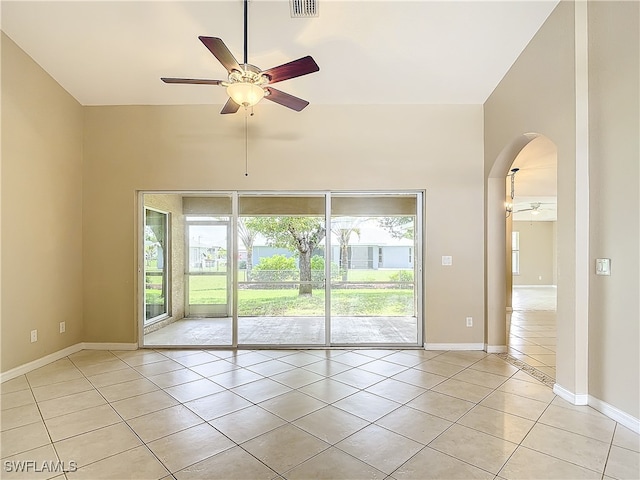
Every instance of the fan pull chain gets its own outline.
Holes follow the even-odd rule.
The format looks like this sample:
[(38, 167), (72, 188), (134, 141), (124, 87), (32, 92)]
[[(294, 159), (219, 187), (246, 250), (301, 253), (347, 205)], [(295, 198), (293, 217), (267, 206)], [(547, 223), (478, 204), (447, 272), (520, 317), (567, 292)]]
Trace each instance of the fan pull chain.
[(248, 176), (248, 110), (246, 106), (245, 108), (245, 160), (245, 176)]

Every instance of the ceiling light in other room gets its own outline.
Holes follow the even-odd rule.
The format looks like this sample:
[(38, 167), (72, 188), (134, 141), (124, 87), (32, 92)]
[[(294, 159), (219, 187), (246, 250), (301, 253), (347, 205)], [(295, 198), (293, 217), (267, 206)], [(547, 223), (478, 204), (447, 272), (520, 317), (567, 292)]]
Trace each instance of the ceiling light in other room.
[(235, 82), (228, 85), (227, 90), (228, 95), (239, 105), (247, 107), (255, 105), (264, 97), (265, 93), (263, 88), (253, 83), (245, 82)]

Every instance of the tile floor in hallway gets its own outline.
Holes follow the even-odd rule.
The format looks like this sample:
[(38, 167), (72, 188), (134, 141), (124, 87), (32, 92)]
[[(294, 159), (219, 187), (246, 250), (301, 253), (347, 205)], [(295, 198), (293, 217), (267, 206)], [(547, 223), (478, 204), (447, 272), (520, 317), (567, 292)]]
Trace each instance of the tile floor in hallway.
[[(423, 479), (635, 479), (639, 478), (640, 436), (589, 407), (575, 407), (556, 396), (550, 388), (496, 356), (477, 351), (373, 350), (257, 350), (249, 351), (193, 350), (81, 351), (2, 384), (1, 437), (2, 478), (111, 479)], [(57, 465), (74, 470), (63, 474)]]

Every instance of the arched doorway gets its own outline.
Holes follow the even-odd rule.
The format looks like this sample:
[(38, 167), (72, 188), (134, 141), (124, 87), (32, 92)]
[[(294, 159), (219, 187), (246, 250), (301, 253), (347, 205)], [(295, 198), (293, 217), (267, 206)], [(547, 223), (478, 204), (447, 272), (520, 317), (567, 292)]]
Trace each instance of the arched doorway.
[(487, 186), (487, 287), (486, 308), (487, 328), (486, 343), (488, 352), (509, 355), (510, 360), (552, 385), (555, 377), (555, 312), (556, 258), (557, 164), (557, 147), (548, 137), (530, 132), (515, 139), (503, 149), (489, 174)]

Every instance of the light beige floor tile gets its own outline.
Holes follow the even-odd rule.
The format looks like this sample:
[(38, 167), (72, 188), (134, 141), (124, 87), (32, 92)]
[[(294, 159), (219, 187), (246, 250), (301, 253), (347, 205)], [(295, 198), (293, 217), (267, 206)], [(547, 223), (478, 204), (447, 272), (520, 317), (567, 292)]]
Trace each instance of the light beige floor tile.
[(602, 478), (599, 473), (559, 459), (521, 446), (514, 453), (499, 473), (499, 477), (509, 480), (538, 480), (542, 479), (557, 480), (571, 480), (589, 479), (596, 480)]
[(84, 377), (83, 375), (77, 368), (67, 357), (56, 361), (25, 374), (31, 387), (32, 388), (75, 379)]
[[(173, 360), (183, 357), (191, 355), (195, 355), (203, 352), (203, 350), (193, 349), (162, 349), (157, 351), (159, 353), (168, 358), (175, 359)], [(218, 357), (209, 352), (205, 352), (213, 356), (216, 361)]]
[(98, 391), (110, 402), (114, 402), (128, 398), (134, 397), (143, 394), (159, 390), (159, 387), (145, 378), (138, 378), (136, 379), (101, 387), (98, 387)]
[(69, 359), (77, 366), (106, 362), (119, 359), (111, 351), (105, 350), (82, 350), (68, 356)]
[(0, 393), (2, 394), (9, 393), (22, 390), (28, 390), (30, 387), (25, 375), (21, 375), (10, 380), (5, 381), (0, 384)]
[(544, 402), (548, 404), (554, 399), (555, 395), (551, 389), (542, 383), (534, 383), (511, 378), (499, 387), (498, 390), (514, 394), (523, 396), (527, 398)]
[(92, 463), (106, 458), (136, 447), (141, 446), (141, 441), (123, 421), (112, 425), (69, 438), (55, 443), (55, 447), (59, 455), (60, 459), (66, 463), (73, 461), (78, 468), (83, 468)]
[(163, 391), (159, 390), (124, 399), (111, 403), (112, 407), (126, 420), (130, 419), (173, 406), (179, 403), (175, 399)]
[(41, 421), (36, 422), (0, 432), (0, 457), (6, 457), (37, 448), (51, 443), (45, 424)]
[(185, 368), (181, 364), (173, 360), (167, 359), (157, 362), (144, 364), (134, 367), (136, 371), (147, 377), (160, 374), (182, 369)]
[(252, 403), (230, 391), (225, 391), (204, 397), (183, 404), (207, 422), (216, 418), (250, 406)]
[(234, 446), (233, 442), (223, 435), (210, 425), (206, 423), (166, 436), (147, 445), (171, 473), (176, 472)]
[(315, 373), (301, 368), (295, 368), (297, 369), (287, 371), (273, 375), (270, 378), (291, 388), (298, 388), (326, 378), (321, 375)]
[(271, 358), (258, 352), (252, 351), (248, 352), (237, 352), (239, 353), (226, 359), (232, 363), (241, 367), (247, 367), (253, 365), (271, 360)]
[(288, 355), (280, 358), (280, 361), (290, 364), (297, 367), (301, 367), (307, 365), (318, 362), (319, 361), (318, 357), (306, 352), (298, 352), (291, 355)]
[(348, 351), (343, 354), (336, 357), (333, 360), (343, 364), (348, 365), (352, 367), (356, 367), (372, 361), (372, 358), (352, 351)]
[(130, 368), (126, 363), (112, 355), (113, 359), (112, 360), (104, 361), (97, 363), (86, 363), (76, 366), (86, 377), (115, 371)]
[(363, 390), (334, 403), (336, 407), (362, 418), (370, 422), (372, 422), (386, 415), (401, 406), (401, 404), (364, 391)]
[(453, 364), (465, 367), (469, 366), (487, 357), (486, 353), (482, 351), (447, 351), (438, 357), (439, 361)]
[(57, 398), (40, 402), (38, 404), (42, 416), (45, 420), (54, 417), (97, 406), (107, 404), (104, 398), (99, 392), (94, 389)]
[(460, 372), (466, 367), (446, 362), (440, 361), (440, 356), (435, 359), (426, 361), (414, 367), (413, 368), (434, 374), (446, 377), (450, 377)]
[(202, 424), (203, 420), (186, 407), (182, 405), (175, 405), (175, 406), (164, 409), (128, 420), (127, 422), (136, 434), (146, 443), (191, 427), (197, 425)]
[(395, 471), (391, 474), (393, 478), (399, 480), (471, 480), (492, 480), (494, 475), (484, 470), (480, 469), (462, 461), (433, 449), (426, 447)]
[(423, 388), (390, 378), (373, 385), (365, 390), (366, 391), (399, 403), (405, 403), (424, 393), (427, 391)]
[(394, 379), (423, 388), (430, 389), (448, 379), (446, 376), (439, 375), (413, 368), (411, 368), (400, 373), (392, 377)]
[(291, 364), (280, 361), (276, 359), (271, 360), (255, 364), (247, 367), (247, 369), (260, 375), (267, 376), (271, 376), (285, 372), (295, 370), (297, 367)]
[(195, 354), (176, 357), (174, 360), (186, 367), (191, 367), (204, 364), (218, 360), (218, 358), (206, 352), (202, 351)]
[(387, 377), (395, 375), (407, 369), (408, 367), (391, 362), (387, 361), (385, 357), (385, 359), (376, 360), (372, 362), (363, 365), (358, 369), (370, 372)]
[(294, 425), (330, 444), (334, 444), (344, 439), (350, 435), (367, 426), (369, 422), (361, 418), (351, 414), (333, 406), (327, 406), (301, 418), (293, 422)]
[(294, 390), (290, 392), (260, 403), (261, 407), (290, 422), (310, 413), (326, 406), (326, 403), (310, 396)]
[(423, 412), (409, 407), (403, 406), (378, 420), (375, 423), (387, 429), (407, 437), (424, 445), (429, 443), (453, 424), (452, 422)]
[(523, 381), (526, 381), (537, 384), (541, 383), (537, 379), (526, 372), (526, 371), (522, 370), (518, 370), (518, 372), (511, 377), (511, 378)]
[(353, 457), (334, 447), (331, 447), (289, 471), (285, 475), (288, 480), (304, 480), (308, 479), (321, 480), (335, 480), (339, 479), (360, 480), (367, 480), (384, 479), (388, 476), (381, 471)]
[(474, 403), (463, 400), (446, 395), (431, 391), (428, 391), (406, 404), (408, 406), (453, 422), (457, 421), (461, 417), (474, 407)]
[(274, 397), (290, 392), (291, 388), (274, 381), (268, 378), (264, 378), (259, 380), (233, 388), (231, 391), (253, 403), (259, 403)]
[(51, 437), (54, 442), (67, 438), (94, 430), (110, 425), (122, 422), (121, 418), (110, 405), (102, 405), (45, 420), (45, 423)]
[(22, 406), (33, 404), (37, 403), (31, 391), (32, 390), (20, 390), (9, 393), (4, 393), (0, 395), (0, 405), (2, 410), (11, 409)]
[(164, 389), (165, 391), (177, 400), (184, 403), (195, 399), (200, 398), (226, 390), (224, 388), (208, 379), (202, 378), (199, 380), (193, 381), (170, 387)]
[(329, 360), (321, 360), (321, 361), (303, 366), (302, 368), (306, 370), (311, 371), (320, 375), (327, 377), (346, 371), (352, 368), (352, 366)]
[(537, 422), (569, 431), (605, 442), (611, 443), (616, 425), (616, 422), (608, 418), (594, 415), (575, 410), (563, 408), (555, 405), (550, 405)]
[(636, 452), (640, 452), (640, 435), (625, 427), (619, 424), (617, 424), (612, 444)]
[(174, 475), (177, 480), (269, 480), (275, 478), (277, 474), (254, 457), (239, 447), (233, 447), (177, 472)]
[(3, 431), (38, 422), (42, 420), (38, 406), (34, 403), (0, 411), (0, 430)]
[(224, 360), (219, 359), (214, 361), (207, 363), (191, 367), (190, 369), (199, 374), (205, 377), (211, 377), (220, 374), (241, 368)]
[(476, 430), (519, 444), (524, 438), (534, 425), (533, 421), (517, 416), (500, 411), (478, 405), (460, 419), (457, 423)]
[(474, 370), (473, 368), (468, 368), (457, 374), (451, 379), (455, 380), (462, 381), (484, 387), (494, 389), (498, 387), (508, 380), (508, 376), (498, 375), (496, 374), (478, 370)]
[(496, 390), (482, 401), (480, 405), (498, 410), (532, 420), (537, 420), (547, 407), (546, 403), (530, 399), (523, 396)]
[(454, 425), (428, 445), (432, 448), (487, 471), (497, 474), (515, 450), (517, 444), (459, 425)]
[(474, 403), (478, 403), (493, 391), (492, 389), (475, 384), (461, 381), (451, 378), (433, 387), (432, 391), (444, 394)]
[(189, 369), (184, 368), (182, 369), (176, 370), (156, 375), (149, 376), (146, 378), (161, 388), (166, 388), (201, 379), (204, 377)]
[(359, 389), (364, 389), (370, 386), (385, 380), (386, 377), (381, 375), (365, 371), (360, 368), (355, 368), (332, 376), (332, 379), (346, 384)]
[(152, 350), (140, 349), (141, 350), (129, 351), (114, 351), (113, 353), (128, 364), (133, 367), (151, 363), (159, 362), (167, 360), (167, 357), (162, 354)]
[(232, 440), (239, 444), (247, 441), (281, 426), (286, 423), (283, 419), (256, 405), (254, 405), (215, 419), (209, 422), (213, 426)]
[(414, 354), (410, 352), (396, 351), (391, 354), (385, 357), (384, 360), (390, 362), (398, 364), (407, 367), (413, 367), (424, 361), (428, 359)]
[(537, 423), (521, 444), (526, 447), (535, 450), (598, 472), (603, 472), (610, 444), (560, 429)]
[(97, 388), (112, 385), (142, 378), (144, 377), (132, 368), (128, 368), (96, 375), (86, 378)]
[(66, 381), (34, 388), (33, 393), (36, 401), (40, 402), (52, 399), (86, 391), (93, 390), (94, 386), (85, 378), (79, 378), (72, 380)]
[(236, 387), (265, 378), (265, 377), (249, 370), (242, 368), (238, 368), (227, 372), (210, 376), (208, 378), (218, 384), (226, 388), (232, 388)]
[(74, 465), (67, 462), (63, 463), (58, 457), (54, 449), (52, 443), (44, 446), (2, 459), (2, 469), (1, 478), (4, 480), (43, 480), (53, 478), (57, 480), (66, 480), (63, 472), (70, 468), (74, 468)]
[(148, 449), (143, 445), (116, 455), (109, 457), (67, 474), (68, 480), (99, 480), (103, 479), (108, 480), (126, 478), (140, 480), (155, 480), (165, 477), (168, 471)]
[(620, 479), (631, 480), (640, 479), (640, 453), (615, 446), (612, 446), (606, 463), (605, 474), (614, 478)]
[(305, 461), (329, 447), (329, 444), (290, 424), (278, 428), (251, 440), (243, 444), (242, 447), (269, 467), (279, 473), (287, 471)]
[(387, 474), (392, 472), (423, 448), (421, 444), (376, 425), (370, 425), (338, 443), (336, 447), (381, 471)]
[(299, 391), (312, 396), (327, 403), (333, 403), (358, 391), (358, 389), (343, 383), (330, 379), (325, 379), (300, 388)]
[(357, 351), (359, 354), (374, 358), (375, 359), (380, 359), (388, 356), (395, 352), (395, 350), (389, 349), (379, 349), (358, 349)]

